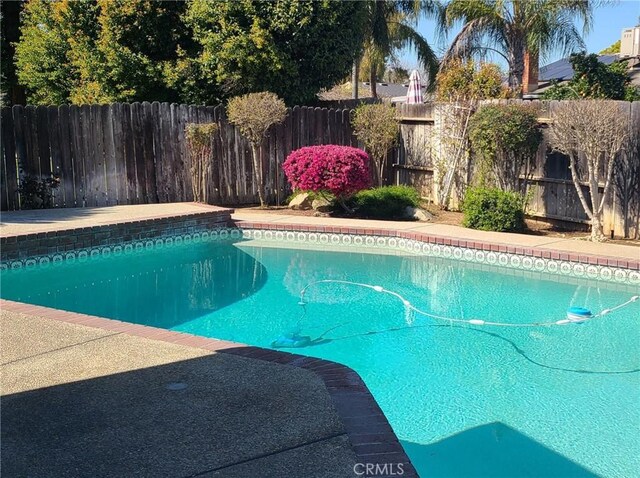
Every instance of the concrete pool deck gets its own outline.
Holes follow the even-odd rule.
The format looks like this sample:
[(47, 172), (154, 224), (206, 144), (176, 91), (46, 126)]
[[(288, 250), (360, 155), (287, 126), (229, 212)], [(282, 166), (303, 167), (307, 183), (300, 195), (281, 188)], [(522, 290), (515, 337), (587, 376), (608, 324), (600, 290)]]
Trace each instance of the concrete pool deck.
[[(52, 309), (2, 301), (0, 347), (2, 386), (2, 470), (8, 476), (52, 477), (71, 476), (243, 477), (248, 476), (275, 477), (287, 476), (332, 477), (358, 476), (353, 469), (360, 463), (402, 463), (406, 476), (416, 476), (404, 452), (384, 453), (382, 449), (402, 449), (368, 392), (348, 393), (358, 379), (351, 376), (347, 387), (338, 385), (343, 367), (325, 361), (276, 352), (272, 353), (299, 363), (295, 366), (254, 358), (259, 349), (155, 329), (58, 311), (56, 319), (51, 316)], [(91, 326), (64, 321), (63, 316), (73, 315)], [(172, 336), (179, 343), (167, 342)]]
[(169, 204), (147, 204), (84, 208), (62, 208), (16, 211), (3, 211), (0, 215), (0, 235), (4, 236), (23, 235), (49, 232), (64, 229), (77, 229), (128, 222), (205, 213), (209, 211), (218, 211), (224, 208), (196, 203), (171, 203)]

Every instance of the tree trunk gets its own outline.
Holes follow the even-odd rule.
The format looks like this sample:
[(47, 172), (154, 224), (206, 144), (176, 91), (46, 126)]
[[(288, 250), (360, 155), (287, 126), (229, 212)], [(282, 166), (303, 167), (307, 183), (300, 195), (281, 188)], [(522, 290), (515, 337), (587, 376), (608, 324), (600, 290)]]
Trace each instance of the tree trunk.
[(522, 98), (522, 84), (524, 69), (524, 56), (525, 58), (524, 44), (518, 42), (512, 46), (512, 50), (509, 55), (510, 59), (509, 86), (516, 93), (518, 98)]
[(254, 176), (256, 180), (257, 186), (257, 190), (261, 207), (265, 206), (264, 190), (263, 173), (262, 168), (262, 164), (259, 145), (251, 142), (252, 155), (254, 171)]
[(594, 212), (591, 222), (592, 229), (591, 230), (591, 240), (594, 242), (601, 242), (607, 239), (606, 238), (603, 231), (603, 227), (601, 218), (601, 214), (595, 214)]
[(359, 77), (360, 63), (360, 59), (356, 58), (353, 63), (352, 72), (352, 99), (358, 99)]
[(371, 95), (373, 98), (377, 98), (377, 84), (376, 71), (375, 62), (371, 61), (370, 74), (370, 87)]

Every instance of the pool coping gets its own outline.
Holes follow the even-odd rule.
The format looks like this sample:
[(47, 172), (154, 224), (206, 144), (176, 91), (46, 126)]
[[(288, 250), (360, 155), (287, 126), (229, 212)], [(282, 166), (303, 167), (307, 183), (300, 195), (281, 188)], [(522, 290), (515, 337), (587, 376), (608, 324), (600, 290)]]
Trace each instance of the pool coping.
[(283, 365), (293, 366), (312, 372), (323, 382), (348, 437), (352, 449), (362, 464), (396, 465), (402, 463), (404, 471), (403, 475), (410, 478), (419, 476), (383, 412), (361, 377), (351, 368), (339, 363), (323, 359), (304, 356), (288, 352), (272, 350), (240, 343), (205, 337), (138, 324), (4, 299), (0, 299), (0, 310), (77, 325), (190, 347)]

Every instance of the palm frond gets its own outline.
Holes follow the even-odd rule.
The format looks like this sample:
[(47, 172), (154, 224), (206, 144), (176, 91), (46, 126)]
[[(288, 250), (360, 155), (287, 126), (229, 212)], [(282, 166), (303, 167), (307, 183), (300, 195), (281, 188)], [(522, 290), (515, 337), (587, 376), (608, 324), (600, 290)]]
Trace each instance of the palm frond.
[(428, 74), (430, 89), (435, 83), (435, 77), (438, 71), (438, 61), (436, 56), (426, 39), (415, 30), (408, 25), (400, 23), (395, 25), (397, 36), (396, 38), (401, 48), (412, 48), (416, 53), (420, 64)]
[(384, 56), (388, 55), (390, 48), (390, 44), (388, 22), (390, 4), (384, 0), (376, 0), (370, 3), (371, 13), (371, 37), (370, 41), (373, 48), (378, 51)]
[[(444, 55), (441, 62), (442, 66), (444, 66), (455, 58), (468, 59), (472, 58), (478, 53), (487, 50), (506, 50), (506, 41), (503, 30), (496, 25), (495, 19), (481, 17), (467, 22), (453, 40)], [(494, 45), (499, 48), (493, 49), (488, 45)], [(508, 58), (503, 54), (503, 55), (508, 62)]]

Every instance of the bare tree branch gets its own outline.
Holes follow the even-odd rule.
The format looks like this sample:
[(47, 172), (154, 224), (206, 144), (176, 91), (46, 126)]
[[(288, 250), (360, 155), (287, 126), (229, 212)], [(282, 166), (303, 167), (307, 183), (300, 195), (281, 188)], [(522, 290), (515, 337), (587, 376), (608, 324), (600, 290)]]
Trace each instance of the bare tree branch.
[[(628, 103), (604, 100), (564, 101), (553, 113), (553, 124), (551, 130), (551, 146), (556, 150), (569, 156), (572, 178), (581, 203), (591, 222), (592, 228), (591, 237), (594, 242), (604, 240), (602, 219), (604, 207), (611, 189), (613, 173), (629, 135), (629, 126)], [(589, 185), (591, 200), (590, 206), (582, 190), (579, 166), (583, 157), (586, 164), (587, 180)], [(601, 197), (599, 182), (600, 178), (605, 182)], [(604, 174), (602, 178), (598, 177), (604, 160)], [(626, 109), (622, 110), (621, 105), (627, 105)]]

